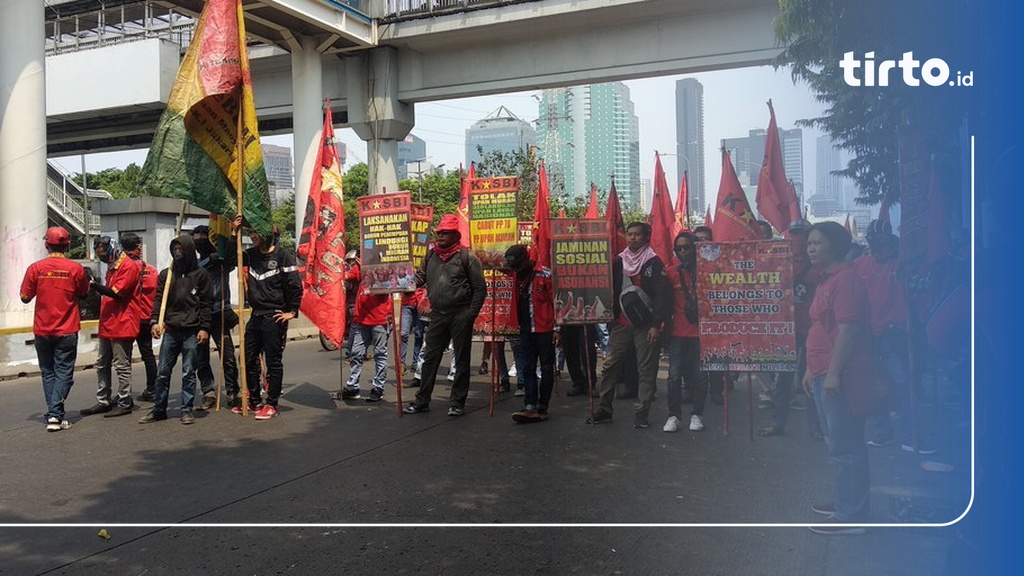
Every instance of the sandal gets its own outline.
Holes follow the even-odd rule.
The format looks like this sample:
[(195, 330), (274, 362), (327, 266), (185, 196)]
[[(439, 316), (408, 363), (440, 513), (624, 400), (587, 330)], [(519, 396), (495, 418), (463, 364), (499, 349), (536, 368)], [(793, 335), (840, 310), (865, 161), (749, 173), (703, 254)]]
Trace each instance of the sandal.
[(784, 429), (774, 426), (768, 426), (762, 428), (758, 430), (758, 435), (762, 437), (768, 437), (779, 436), (784, 434)]

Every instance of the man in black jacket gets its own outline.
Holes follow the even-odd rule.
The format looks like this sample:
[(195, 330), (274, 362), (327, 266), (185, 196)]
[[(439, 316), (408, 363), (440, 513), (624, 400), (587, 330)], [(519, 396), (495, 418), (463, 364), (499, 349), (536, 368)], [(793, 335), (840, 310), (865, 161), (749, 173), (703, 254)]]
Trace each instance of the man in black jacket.
[(200, 410), (211, 410), (216, 404), (217, 395), (214, 372), (211, 365), (211, 345), (216, 345), (219, 354), (221, 365), (223, 369), (224, 385), (229, 407), (239, 406), (238, 368), (231, 331), (238, 324), (238, 318), (231, 306), (230, 272), (235, 269), (237, 260), (234, 239), (228, 243), (230, 247), (223, 259), (219, 257), (217, 249), (209, 238), (210, 228), (204, 224), (193, 229), (192, 237), (200, 257), (199, 266), (206, 270), (211, 280), (213, 308), (211, 315), (211, 340), (199, 346), (197, 373), (203, 398)]
[[(611, 331), (604, 371), (599, 387), (600, 399), (599, 408), (587, 423), (611, 422), (619, 365), (630, 350), (635, 350), (639, 372), (639, 396), (635, 413), (634, 428), (647, 428), (649, 412), (655, 389), (663, 325), (672, 317), (673, 306), (671, 285), (668, 280), (664, 264), (650, 247), (651, 227), (646, 223), (633, 222), (626, 228), (627, 248), (615, 258), (613, 265), (614, 309), (616, 320)], [(641, 293), (639, 300), (647, 300), (639, 305), (648, 308), (643, 321), (630, 320), (631, 311), (622, 311), (621, 300), (628, 287), (630, 292)], [(635, 305), (638, 298), (630, 298)]]
[[(191, 425), (196, 421), (192, 413), (195, 393), (197, 349), (199, 345), (207, 342), (209, 337), (212, 294), (209, 276), (206, 271), (198, 266), (195, 248), (190, 235), (183, 234), (170, 242), (172, 262), (170, 267), (161, 271), (158, 280), (157, 290), (151, 314), (153, 338), (162, 338), (159, 360), (154, 409), (138, 421), (143, 424), (166, 420), (169, 391), (169, 380), (180, 353), (182, 359), (181, 424)], [(168, 290), (163, 324), (160, 323), (160, 313), (165, 290)], [(170, 285), (167, 285), (168, 274), (171, 274)]]

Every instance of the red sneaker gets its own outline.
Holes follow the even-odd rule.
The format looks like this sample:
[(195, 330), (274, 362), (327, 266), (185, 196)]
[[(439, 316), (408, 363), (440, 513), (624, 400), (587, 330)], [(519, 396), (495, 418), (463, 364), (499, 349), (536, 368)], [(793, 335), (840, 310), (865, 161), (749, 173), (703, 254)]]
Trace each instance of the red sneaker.
[(278, 410), (273, 406), (269, 405), (265, 405), (256, 413), (255, 418), (257, 420), (268, 420), (273, 418), (278, 415)]
[[(243, 414), (241, 404), (232, 408), (231, 411), (234, 414), (241, 415)], [(260, 410), (259, 406), (251, 404), (248, 409), (248, 412), (252, 413), (256, 413)]]

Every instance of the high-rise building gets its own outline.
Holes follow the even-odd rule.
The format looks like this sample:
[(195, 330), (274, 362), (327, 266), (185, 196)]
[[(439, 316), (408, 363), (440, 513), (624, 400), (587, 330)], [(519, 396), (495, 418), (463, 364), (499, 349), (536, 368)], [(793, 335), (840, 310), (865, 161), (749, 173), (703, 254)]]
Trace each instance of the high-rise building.
[(273, 208), (277, 208), (282, 204), (288, 201), (294, 192), (294, 173), (291, 152), (291, 148), (267, 144), (261, 145), (264, 165), (268, 179), (270, 200)]
[(426, 142), (413, 134), (409, 134), (404, 140), (398, 143), (398, 157), (396, 165), (397, 176), (399, 181), (409, 178), (409, 171), (408, 164), (414, 162), (423, 162), (426, 158)]
[(843, 180), (838, 176), (831, 173), (842, 168), (840, 151), (827, 135), (816, 138), (816, 174), (814, 194), (808, 200), (812, 215), (816, 217), (827, 217), (844, 208), (843, 195)]
[[(739, 180), (744, 187), (757, 185), (764, 156), (767, 133), (766, 129), (754, 129), (749, 131), (747, 137), (724, 139), (723, 144), (729, 152)], [(799, 202), (802, 202), (804, 188), (802, 130), (797, 128), (788, 130), (780, 129), (779, 133), (783, 164), (787, 179), (792, 182)], [(752, 208), (756, 211), (756, 206), (752, 203)]]
[(485, 153), (496, 151), (504, 153), (511, 153), (528, 150), (530, 146), (536, 146), (536, 131), (529, 123), (519, 118), (505, 107), (501, 106), (486, 117), (476, 122), (465, 131), (465, 151), (467, 166), (471, 163), (479, 163), (482, 158), (479, 148)]
[(681, 182), (683, 173), (688, 171), (689, 211), (703, 214), (706, 204), (705, 187), (704, 123), (703, 85), (695, 79), (686, 78), (676, 81), (676, 135), (677, 173)]
[(591, 182), (603, 190), (609, 190), (612, 176), (623, 208), (640, 206), (641, 197), (639, 139), (639, 124), (628, 87), (622, 82), (544, 90), (539, 105), (538, 135), (540, 156), (545, 160), (554, 195), (563, 193), (569, 197), (588, 196)]

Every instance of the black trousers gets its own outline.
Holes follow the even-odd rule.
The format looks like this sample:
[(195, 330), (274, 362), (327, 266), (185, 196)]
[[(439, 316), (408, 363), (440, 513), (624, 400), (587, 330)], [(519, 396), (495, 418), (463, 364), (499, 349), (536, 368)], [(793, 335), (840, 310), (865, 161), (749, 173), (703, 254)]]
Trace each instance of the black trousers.
[(283, 354), (287, 337), (287, 322), (275, 322), (272, 315), (253, 315), (245, 325), (245, 350), (247, 387), (249, 392), (250, 402), (254, 403), (260, 398), (261, 378), (261, 356), (265, 360), (268, 385), (266, 403), (271, 406), (276, 406), (282, 390), (283, 378)]
[(230, 330), (223, 331), (223, 347), (221, 343), (221, 314), (215, 311), (212, 316), (210, 337), (206, 344), (199, 345), (197, 349), (197, 372), (201, 390), (204, 395), (212, 395), (216, 394), (215, 376), (211, 363), (211, 342), (216, 345), (224, 372), (224, 388), (227, 396), (237, 396), (239, 391), (238, 376), (238, 368), (232, 335)]

